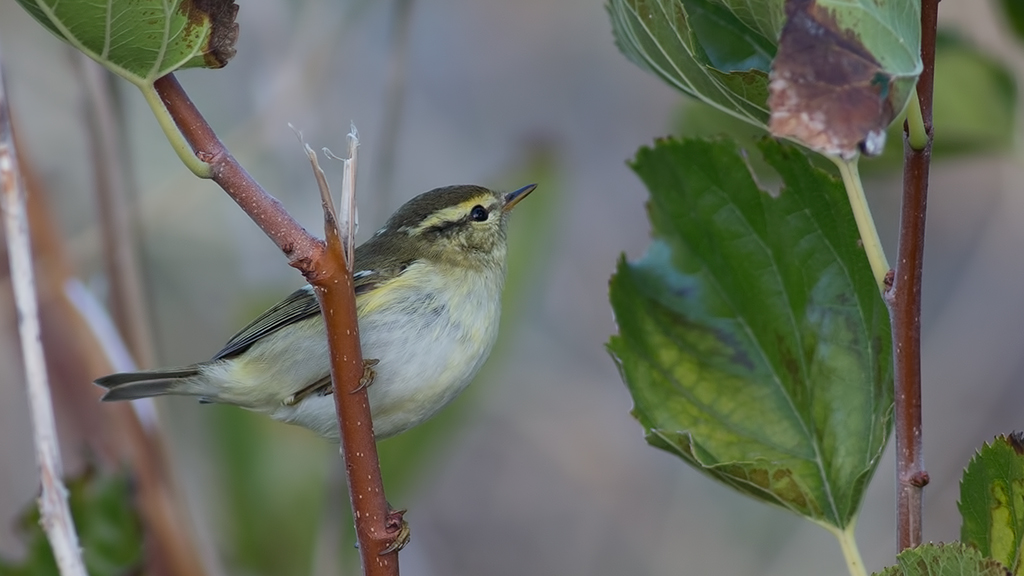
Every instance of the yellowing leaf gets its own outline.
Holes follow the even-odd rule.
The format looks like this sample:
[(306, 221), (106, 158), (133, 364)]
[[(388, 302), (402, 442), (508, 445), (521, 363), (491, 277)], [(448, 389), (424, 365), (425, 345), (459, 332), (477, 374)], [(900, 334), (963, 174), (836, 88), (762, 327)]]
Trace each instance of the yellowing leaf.
[(959, 507), (963, 520), (960, 540), (975, 547), (983, 554), (999, 561), (1016, 574), (1024, 573), (1021, 555), (1024, 532), (1024, 435), (1016, 433), (998, 437), (993, 442), (982, 447), (969, 464), (962, 477)]
[(774, 135), (792, 139), (824, 154), (850, 159), (861, 152), (871, 155), (879, 155), (884, 147), (886, 128), (906, 105), (922, 68), (919, 55), (920, 43), (919, 0), (786, 0), (787, 20), (771, 70), (769, 106), (771, 110), (770, 130)]
[(811, 166), (805, 154), (769, 139), (760, 144), (765, 160), (782, 178), (785, 187), (776, 197), (760, 189), (736, 145), (728, 141), (665, 140), (640, 151), (633, 166), (651, 192), (649, 211), (655, 238), (643, 260), (621, 263), (611, 282), (611, 300), (619, 330), (608, 345), (634, 400), (633, 414), (642, 424), (650, 444), (675, 454), (704, 473), (740, 491), (836, 529), (846, 529), (852, 523), (891, 429), (892, 385), (891, 339), (887, 312), (877, 289), (841, 183)]

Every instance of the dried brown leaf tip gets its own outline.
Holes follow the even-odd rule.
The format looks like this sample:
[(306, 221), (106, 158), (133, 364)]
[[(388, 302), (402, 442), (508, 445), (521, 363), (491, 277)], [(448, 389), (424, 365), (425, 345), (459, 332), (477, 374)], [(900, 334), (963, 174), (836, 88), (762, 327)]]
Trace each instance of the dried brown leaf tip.
[(181, 6), (182, 12), (187, 15), (190, 24), (204, 26), (208, 22), (211, 29), (202, 51), (207, 68), (222, 68), (236, 53), (235, 45), (238, 39), (239, 27), (235, 20), (239, 7), (231, 0), (184, 0)]
[(1024, 434), (1018, 431), (1014, 431), (1006, 437), (1007, 441), (1014, 450), (1019, 454), (1024, 454)]
[(893, 80), (852, 31), (841, 29), (833, 13), (813, 0), (786, 0), (787, 21), (780, 37), (779, 48), (771, 68), (769, 105), (771, 112), (769, 127), (773, 135), (794, 139), (819, 152), (848, 159), (860, 152), (870, 155), (881, 154), (885, 139), (885, 130), (895, 115), (890, 97)]

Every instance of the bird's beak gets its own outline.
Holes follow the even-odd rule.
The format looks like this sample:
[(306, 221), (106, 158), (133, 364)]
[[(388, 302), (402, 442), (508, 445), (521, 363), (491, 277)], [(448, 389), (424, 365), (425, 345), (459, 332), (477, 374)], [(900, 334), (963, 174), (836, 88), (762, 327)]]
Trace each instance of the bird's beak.
[(509, 193), (504, 196), (505, 203), (502, 209), (503, 212), (507, 212), (511, 211), (513, 207), (532, 192), (537, 186), (537, 184), (531, 184)]

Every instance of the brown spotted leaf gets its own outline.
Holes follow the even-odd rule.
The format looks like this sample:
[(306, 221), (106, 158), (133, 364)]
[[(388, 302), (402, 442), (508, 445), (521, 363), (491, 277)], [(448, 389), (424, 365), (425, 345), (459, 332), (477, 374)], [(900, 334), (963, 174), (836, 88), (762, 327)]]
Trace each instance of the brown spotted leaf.
[(888, 315), (871, 273), (842, 184), (816, 168), (794, 147), (767, 140), (759, 146), (766, 161), (785, 184), (778, 196), (763, 191), (752, 177), (745, 158), (733, 142), (671, 139), (640, 151), (633, 166), (650, 191), (649, 213), (656, 238), (641, 261), (621, 262), (611, 282), (611, 300), (619, 330), (608, 345), (634, 400), (633, 414), (643, 426), (649, 443), (681, 457), (699, 470), (740, 491), (836, 529), (850, 527), (890, 432), (892, 399), (891, 344)]
[(239, 27), (235, 21), (238, 8), (232, 0), (106, 0), (102, 2), (87, 0), (17, 0), (29, 13), (54, 34), (80, 50), (113, 72), (139, 86), (150, 84), (158, 78), (178, 69), (200, 67), (221, 68), (234, 56)]
[(848, 159), (861, 152), (871, 155), (880, 154), (884, 146), (886, 128), (907, 103), (921, 68), (919, 53), (919, 2), (904, 0), (786, 0), (787, 18), (771, 68), (769, 106), (771, 113), (769, 128), (774, 135), (792, 139), (822, 153)]

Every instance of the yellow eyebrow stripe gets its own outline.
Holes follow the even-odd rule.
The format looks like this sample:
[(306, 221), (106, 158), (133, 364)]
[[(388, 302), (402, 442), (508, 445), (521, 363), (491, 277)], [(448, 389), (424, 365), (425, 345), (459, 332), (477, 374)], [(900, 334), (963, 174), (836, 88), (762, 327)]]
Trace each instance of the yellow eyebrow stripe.
[(409, 231), (411, 235), (432, 227), (437, 226), (442, 224), (459, 220), (467, 216), (470, 210), (477, 205), (481, 205), (488, 206), (493, 199), (492, 196), (483, 194), (473, 197), (453, 206), (447, 207), (428, 216), (413, 229)]

